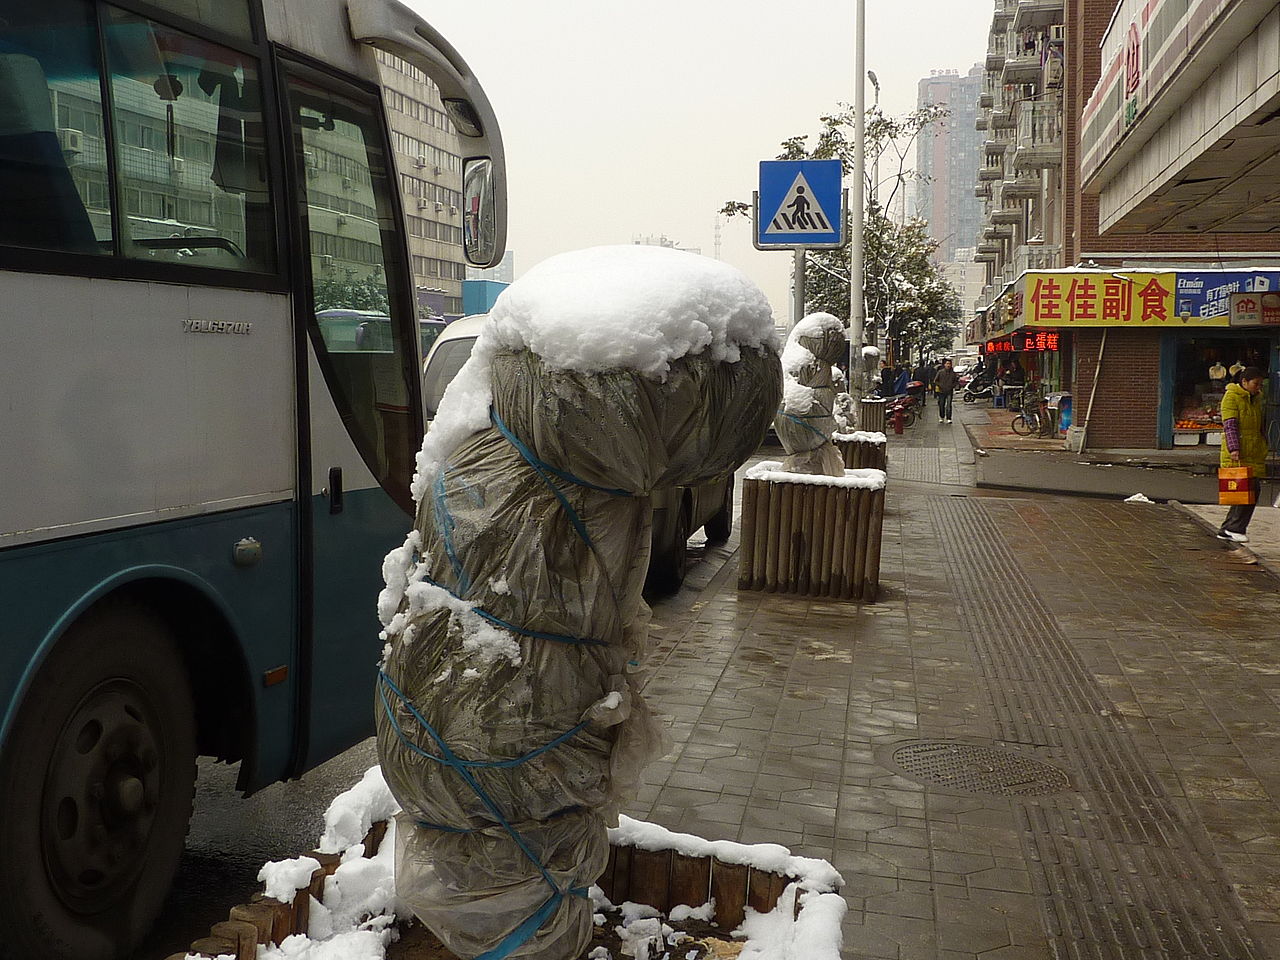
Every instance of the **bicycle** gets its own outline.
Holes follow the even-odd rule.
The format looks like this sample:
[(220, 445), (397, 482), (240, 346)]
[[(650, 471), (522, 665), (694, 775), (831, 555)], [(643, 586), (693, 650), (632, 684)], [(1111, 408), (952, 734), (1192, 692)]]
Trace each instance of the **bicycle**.
[(1022, 411), (1011, 420), (1011, 427), (1014, 433), (1023, 436), (1039, 435), (1041, 428), (1041, 417), (1039, 413), (1030, 409), (1025, 404)]

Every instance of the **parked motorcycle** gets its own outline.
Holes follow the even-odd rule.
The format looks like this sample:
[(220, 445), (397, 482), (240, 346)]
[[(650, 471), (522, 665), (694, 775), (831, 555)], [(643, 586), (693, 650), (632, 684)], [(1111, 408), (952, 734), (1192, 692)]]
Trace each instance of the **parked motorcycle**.
[(973, 403), (980, 399), (991, 398), (994, 394), (994, 380), (974, 380), (965, 385), (961, 397), (964, 403)]

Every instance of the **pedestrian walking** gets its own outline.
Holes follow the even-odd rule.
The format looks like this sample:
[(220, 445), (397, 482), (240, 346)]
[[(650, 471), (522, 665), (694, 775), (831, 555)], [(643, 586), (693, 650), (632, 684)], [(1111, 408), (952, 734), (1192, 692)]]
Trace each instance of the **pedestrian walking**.
[(934, 379), (934, 384), (937, 394), (940, 421), (952, 423), (952, 410), (954, 390), (958, 379), (950, 359), (945, 359), (943, 366)]
[[(1263, 428), (1263, 399), (1261, 394), (1265, 375), (1261, 369), (1250, 365), (1240, 371), (1239, 382), (1226, 385), (1221, 407), (1223, 427), (1219, 464), (1223, 467), (1251, 466), (1255, 472), (1251, 483), (1256, 491), (1257, 478), (1264, 471), (1268, 450)], [(1231, 505), (1218, 534), (1219, 538), (1241, 543), (1248, 542), (1247, 528), (1255, 509), (1255, 503)]]

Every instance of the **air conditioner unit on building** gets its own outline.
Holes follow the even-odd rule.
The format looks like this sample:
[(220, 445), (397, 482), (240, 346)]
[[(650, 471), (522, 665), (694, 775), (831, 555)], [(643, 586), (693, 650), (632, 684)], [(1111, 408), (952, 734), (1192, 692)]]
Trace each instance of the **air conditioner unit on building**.
[(439, 177), (442, 173), (442, 169), (438, 166), (434, 166), (434, 175)]
[(171, 158), (170, 162), (172, 172), (175, 174), (182, 174), (185, 164), (185, 158), (176, 156)]
[(454, 206), (450, 206), (450, 215), (456, 216), (459, 212), (458, 207)]
[(429, 200), (425, 198), (418, 198), (417, 203), (417, 207), (420, 211), (428, 208), (430, 204)]
[(346, 225), (348, 221), (346, 216), (339, 214), (336, 218), (336, 226), (340, 228)]
[(435, 204), (435, 210), (438, 212), (443, 210), (444, 206), (442, 202), (437, 201)]
[(318, 163), (313, 152), (309, 151), (303, 151), (305, 169), (314, 170), (318, 168)]
[(1055, 24), (1048, 27), (1048, 38), (1050, 42), (1061, 43), (1065, 43), (1065, 25), (1061, 24)]
[(83, 134), (80, 130), (69, 128), (59, 128), (57, 134), (62, 150), (68, 152), (74, 152), (78, 153), (83, 151)]
[(353, 184), (351, 179), (347, 177), (343, 177), (341, 183), (343, 189), (348, 190), (352, 189)]
[(322, 267), (325, 269), (332, 269), (334, 265), (334, 257), (331, 255), (322, 255), (320, 259)]
[(426, 159), (424, 155), (419, 155), (414, 159), (414, 167), (420, 169), (426, 166)]

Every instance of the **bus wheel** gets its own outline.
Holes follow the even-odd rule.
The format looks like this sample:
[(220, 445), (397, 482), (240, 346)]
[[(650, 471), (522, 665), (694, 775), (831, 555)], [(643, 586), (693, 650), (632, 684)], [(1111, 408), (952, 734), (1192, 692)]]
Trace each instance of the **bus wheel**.
[(195, 773), (195, 729), (187, 672), (164, 624), (152, 614), (131, 605), (109, 601), (72, 625), (43, 665), (23, 699), (0, 760), (0, 848), (6, 852), (0, 860), (0, 928), (17, 958), (56, 958), (60, 960), (106, 960), (128, 954), (146, 934), (162, 906), (180, 858), (192, 808)]
[(705, 523), (704, 528), (708, 542), (715, 544), (727, 542), (731, 536), (733, 519), (733, 501), (734, 481), (731, 476), (727, 481), (723, 502), (718, 511)]

